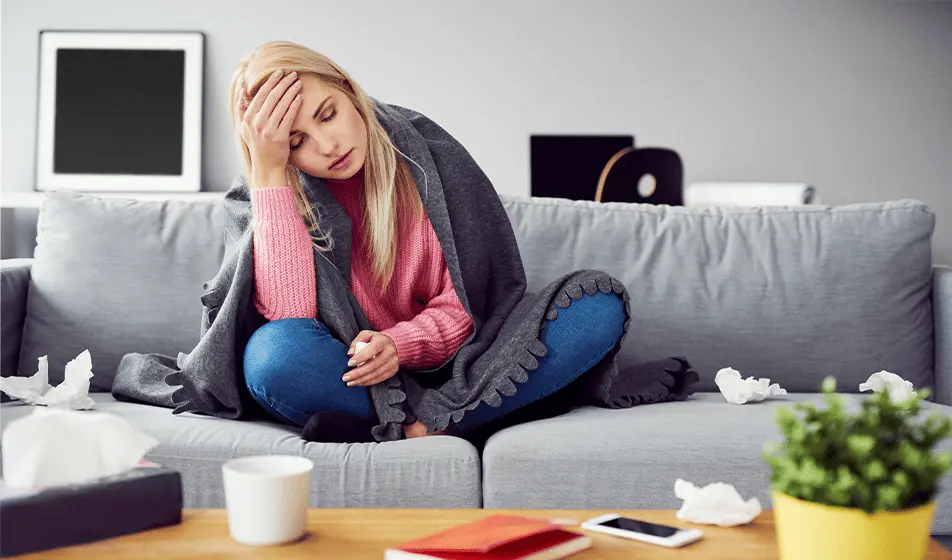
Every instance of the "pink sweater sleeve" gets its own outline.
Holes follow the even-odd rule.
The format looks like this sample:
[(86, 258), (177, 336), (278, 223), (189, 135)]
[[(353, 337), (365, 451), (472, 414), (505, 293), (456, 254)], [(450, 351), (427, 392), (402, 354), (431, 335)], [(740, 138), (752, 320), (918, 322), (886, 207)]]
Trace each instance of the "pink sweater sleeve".
[(258, 310), (269, 321), (287, 318), (317, 318), (316, 283), (313, 249), (307, 227), (297, 210), (292, 188), (288, 186), (269, 188), (251, 189), (251, 198), (254, 221), (253, 241), (255, 288), (255, 303)]
[(448, 269), (444, 263), (441, 278), (440, 292), (428, 302), (425, 308), (413, 319), (401, 322), (381, 332), (391, 338), (395, 344), (400, 365), (412, 369), (420, 369), (439, 366), (452, 356), (468, 337), (472, 328), (472, 321), (456, 294)]

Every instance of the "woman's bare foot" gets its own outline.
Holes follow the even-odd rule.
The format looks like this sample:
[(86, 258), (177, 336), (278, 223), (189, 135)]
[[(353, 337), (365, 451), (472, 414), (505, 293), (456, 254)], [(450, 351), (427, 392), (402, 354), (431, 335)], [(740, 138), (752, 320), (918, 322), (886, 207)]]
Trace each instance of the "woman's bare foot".
[(411, 424), (404, 424), (403, 429), (407, 439), (414, 438), (437, 435), (445, 435), (447, 434), (446, 430), (440, 430), (427, 433), (427, 428), (421, 421), (417, 421)]

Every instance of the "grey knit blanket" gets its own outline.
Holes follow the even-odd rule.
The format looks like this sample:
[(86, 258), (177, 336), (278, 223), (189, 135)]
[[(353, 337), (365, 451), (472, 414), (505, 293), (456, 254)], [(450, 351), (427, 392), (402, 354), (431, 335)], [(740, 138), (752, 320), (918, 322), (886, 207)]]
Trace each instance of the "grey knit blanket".
[[(543, 324), (585, 294), (614, 292), (626, 302), (625, 333), (606, 357), (571, 387), (570, 403), (614, 407), (684, 398), (686, 391), (654, 382), (613, 384), (618, 368), (614, 359), (628, 331), (630, 320), (629, 294), (619, 280), (600, 270), (574, 270), (555, 280), (538, 293), (527, 295), (525, 274), (512, 227), (494, 187), (465, 149), (448, 133), (425, 116), (402, 107), (376, 102), (377, 116), (399, 150), (407, 155), (428, 217), (439, 240), (456, 292), (475, 326), (472, 334), (444, 366), (424, 373), (401, 369), (393, 378), (368, 388), (379, 420), (371, 432), (378, 442), (404, 438), (401, 424), (418, 419), (431, 428), (442, 430), (482, 403), (498, 407), (502, 395), (513, 395), (536, 369), (547, 350), (538, 337)], [(226, 194), (225, 258), (217, 275), (205, 284), (200, 340), (191, 352), (172, 356), (134, 353), (122, 357), (112, 392), (117, 398), (175, 408), (174, 414), (190, 411), (234, 419), (243, 418), (253, 405), (242, 378), (243, 349), (254, 330), (266, 322), (254, 305), (252, 217), (249, 188), (240, 176)], [(351, 224), (347, 214), (319, 179), (302, 173), (302, 184), (311, 202), (319, 206), (323, 230), (330, 231), (335, 243), (331, 252), (315, 252), (318, 316), (334, 336), (348, 345), (361, 329), (374, 330), (350, 290)], [(612, 392), (613, 387), (636, 387), (645, 395)]]

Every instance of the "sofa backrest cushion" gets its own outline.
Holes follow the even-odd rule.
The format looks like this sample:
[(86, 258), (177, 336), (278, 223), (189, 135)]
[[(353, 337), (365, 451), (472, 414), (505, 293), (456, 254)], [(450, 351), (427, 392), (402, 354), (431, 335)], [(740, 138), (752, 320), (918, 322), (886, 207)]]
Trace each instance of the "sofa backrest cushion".
[[(931, 385), (933, 376), (933, 328), (931, 310), (931, 238), (935, 217), (921, 202), (901, 201), (833, 207), (692, 208), (502, 196), (513, 224), (532, 293), (567, 271), (585, 268), (603, 269), (621, 279), (631, 292), (632, 328), (619, 358), (622, 371), (640, 362), (668, 356), (686, 356), (703, 377), (699, 390), (717, 390), (712, 377), (721, 367), (734, 367), (745, 376), (768, 377), (793, 392), (815, 392), (826, 375), (837, 377), (841, 391), (854, 391), (872, 373), (885, 369), (901, 375), (919, 387)], [(199, 337), (202, 284), (217, 273), (223, 254), (223, 211), (219, 202), (140, 201), (68, 192), (50, 192), (42, 207), (28, 297), (18, 375), (33, 375), (39, 356), (48, 355), (51, 384), (61, 382), (65, 363), (88, 348), (93, 360), (92, 390), (108, 391), (120, 358), (127, 352), (158, 352), (172, 356), (192, 350)]]
[(503, 202), (514, 227), (532, 293), (569, 270), (589, 268), (607, 271), (623, 281), (631, 295), (632, 325), (619, 359), (622, 371), (636, 363), (671, 356), (686, 356), (702, 376), (700, 390), (717, 391), (713, 377), (720, 368), (734, 367), (744, 376), (767, 377), (792, 392), (816, 392), (825, 376), (837, 377), (839, 391), (852, 392), (873, 373), (885, 369), (901, 375), (919, 387), (933, 383), (933, 327), (931, 309), (931, 238), (935, 218), (926, 206), (914, 200), (832, 207), (694, 208), (502, 196)]
[(157, 352), (172, 356), (192, 350), (199, 338), (202, 307), (200, 301), (203, 283), (216, 275), (223, 257), (224, 212), (220, 202), (142, 201), (61, 191), (49, 193), (41, 207), (37, 231), (37, 242), (28, 295), (18, 375), (31, 375), (36, 372), (38, 356), (48, 355), (50, 383), (54, 385), (63, 380), (65, 364), (84, 350), (90, 350), (94, 375), (90, 381), (92, 391), (109, 391), (120, 359), (126, 352)]

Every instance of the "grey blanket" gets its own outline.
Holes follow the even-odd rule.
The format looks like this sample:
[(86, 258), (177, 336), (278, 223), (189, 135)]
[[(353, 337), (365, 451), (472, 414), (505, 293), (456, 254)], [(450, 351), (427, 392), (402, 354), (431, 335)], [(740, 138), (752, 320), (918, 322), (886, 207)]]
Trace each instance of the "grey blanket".
[[(431, 428), (443, 429), (483, 402), (498, 407), (502, 395), (513, 395), (532, 373), (547, 350), (538, 338), (541, 327), (585, 293), (614, 292), (626, 301), (625, 335), (630, 322), (629, 295), (620, 281), (605, 272), (590, 270), (571, 271), (534, 294), (526, 294), (526, 278), (512, 227), (494, 187), (468, 153), (451, 135), (423, 115), (404, 108), (376, 102), (377, 116), (397, 147), (416, 164), (410, 163), (425, 209), (441, 245), (456, 292), (474, 324), (474, 331), (453, 357), (440, 367), (427, 372), (400, 371), (392, 378), (369, 388), (379, 423), (371, 430), (377, 442), (404, 438), (401, 424), (418, 419)], [(204, 286), (201, 337), (193, 351), (173, 357), (156, 354), (127, 354), (120, 363), (112, 390), (116, 398), (176, 408), (174, 414), (190, 411), (234, 419), (242, 418), (253, 405), (243, 382), (242, 352), (253, 331), (266, 322), (254, 306), (252, 219), (249, 188), (239, 176), (226, 195), (225, 256), (219, 273)], [(318, 316), (336, 338), (348, 344), (363, 329), (374, 330), (350, 290), (351, 220), (320, 180), (302, 173), (302, 182), (309, 199), (320, 207), (323, 229), (330, 230), (335, 242), (332, 252), (315, 252)], [(618, 372), (615, 359), (625, 334), (606, 357), (571, 387), (570, 402), (613, 407), (685, 397), (684, 390), (668, 390), (657, 383), (650, 384), (650, 396), (612, 394), (613, 381)]]

